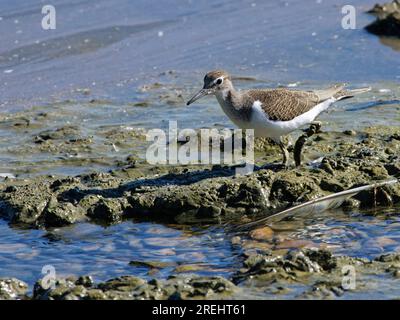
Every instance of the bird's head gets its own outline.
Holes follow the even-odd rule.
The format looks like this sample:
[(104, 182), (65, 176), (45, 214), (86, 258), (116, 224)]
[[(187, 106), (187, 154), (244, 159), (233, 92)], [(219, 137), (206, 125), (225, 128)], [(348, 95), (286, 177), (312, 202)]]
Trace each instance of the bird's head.
[(204, 78), (204, 83), (203, 88), (194, 95), (187, 103), (188, 106), (195, 101), (207, 95), (216, 94), (232, 87), (230, 75), (226, 72), (222, 70), (216, 70), (207, 73)]

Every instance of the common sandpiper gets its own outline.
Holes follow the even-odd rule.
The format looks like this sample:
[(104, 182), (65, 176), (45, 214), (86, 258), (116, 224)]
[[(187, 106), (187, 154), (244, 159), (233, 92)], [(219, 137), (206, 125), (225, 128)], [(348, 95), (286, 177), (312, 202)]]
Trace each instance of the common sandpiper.
[(216, 70), (207, 73), (204, 78), (204, 87), (192, 97), (187, 103), (188, 105), (201, 98), (208, 95), (215, 95), (220, 105), (224, 112), (236, 126), (242, 129), (254, 129), (254, 133), (255, 137), (268, 137), (277, 143), (280, 147), (283, 157), (283, 166), (287, 168), (289, 159), (289, 153), (287, 147), (282, 138), (295, 130), (312, 123), (319, 114), (327, 109), (335, 102), (352, 97), (357, 94), (369, 91), (371, 88), (365, 88), (350, 90), (344, 90), (345, 84), (338, 84), (326, 89), (309, 91), (291, 90), (286, 88), (266, 89), (254, 89), (237, 91), (233, 86), (231, 76), (226, 72), (222, 70)]

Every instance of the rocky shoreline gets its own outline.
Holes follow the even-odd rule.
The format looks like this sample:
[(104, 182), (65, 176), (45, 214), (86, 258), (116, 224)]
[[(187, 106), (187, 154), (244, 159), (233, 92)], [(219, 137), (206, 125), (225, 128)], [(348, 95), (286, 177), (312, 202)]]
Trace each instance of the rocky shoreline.
[[(182, 126), (216, 128), (228, 125), (218, 115), (211, 117), (211, 104), (195, 109), (182, 109), (190, 90), (188, 83), (196, 84), (198, 75), (188, 77), (185, 72), (166, 71), (154, 79), (151, 75), (136, 93), (126, 93), (120, 102), (120, 94), (96, 96), (89, 88), (76, 89), (64, 100), (63, 95), (50, 102), (26, 109), (22, 102), (20, 111), (0, 114), (2, 157), (0, 179), (0, 217), (5, 233), (0, 249), (3, 266), (0, 281), (0, 300), (111, 300), (248, 299), (285, 298), (304, 299), (400, 298), (400, 240), (398, 216), (400, 211), (400, 183), (361, 192), (345, 202), (323, 222), (317, 218), (309, 224), (302, 215), (280, 225), (266, 225), (239, 231), (237, 226), (317, 198), (353, 188), (400, 177), (400, 142), (398, 82), (371, 82), (394, 79), (380, 75), (390, 70), (378, 65), (360, 76), (363, 82), (351, 81), (355, 87), (367, 84), (375, 88), (341, 115), (336, 111), (329, 120), (329, 129), (316, 133), (304, 146), (302, 166), (285, 170), (276, 165), (280, 160), (279, 147), (267, 140), (255, 140), (255, 171), (247, 176), (235, 176), (235, 167), (227, 166), (164, 165), (154, 166), (147, 164), (142, 155), (148, 144), (145, 137), (146, 128), (164, 127), (166, 118), (178, 119)], [(313, 87), (320, 86), (305, 80), (329, 71), (347, 77), (346, 64), (315, 64), (312, 58), (317, 49), (299, 45), (299, 53), (307, 57), (297, 69), (293, 69), (289, 58), (262, 62), (268, 65), (258, 73), (273, 79), (283, 76), (284, 83), (263, 82), (267, 86)], [(382, 43), (400, 36), (400, 2), (395, 0), (390, 3), (375, 6), (370, 12), (377, 19), (365, 29), (379, 36)], [(227, 250), (209, 265), (207, 259), (221, 249), (223, 245), (199, 252), (198, 247), (208, 243), (202, 240), (190, 241), (197, 232), (213, 241), (213, 230), (220, 232)], [(317, 53), (332, 62), (342, 61), (340, 52), (359, 53), (365, 44), (349, 51), (343, 50), (349, 39), (335, 35), (332, 40), (338, 45), (338, 55), (332, 54), (331, 45)], [(60, 270), (52, 286), (38, 276), (43, 263), (68, 263), (68, 268)], [(138, 226), (150, 222), (169, 229), (144, 233)], [(134, 226), (118, 230), (125, 238), (115, 238), (111, 228), (131, 221)], [(242, 77), (236, 80), (251, 82), (242, 87), (260, 86), (259, 78)], [(329, 225), (333, 216), (348, 213), (349, 217)], [(97, 226), (96, 230), (73, 230), (74, 226)], [(114, 273), (102, 273), (92, 269), (93, 264)], [(131, 80), (117, 85), (130, 91)], [(379, 216), (370, 222), (366, 209)], [(35, 233), (27, 238), (13, 236), (25, 232)], [(292, 76), (305, 81), (288, 84)], [(211, 47), (213, 55), (221, 52), (218, 46)], [(27, 272), (12, 269), (16, 266), (31, 269)], [(76, 232), (72, 238), (58, 236), (62, 234)], [(323, 28), (313, 35), (318, 42)], [(188, 246), (183, 253), (173, 246)], [(109, 244), (96, 243), (103, 236)], [(356, 275), (356, 285), (352, 287), (353, 270)], [(252, 69), (245, 67), (241, 72), (254, 73)], [(87, 240), (85, 251), (78, 245)], [(291, 42), (281, 50), (292, 50)], [(76, 254), (76, 258), (71, 264), (68, 258)], [(169, 237), (170, 229), (178, 235)], [(220, 266), (225, 258), (230, 263)], [(86, 263), (90, 268), (79, 268)]]
[[(367, 128), (364, 132), (320, 133), (305, 147), (305, 153), (325, 152), (326, 156), (310, 165), (286, 170), (259, 167), (249, 176), (234, 176), (234, 168), (217, 166), (201, 169), (194, 167), (153, 168), (151, 174), (139, 164), (106, 173), (87, 174), (70, 177), (41, 176), (28, 179), (5, 178), (0, 191), (0, 216), (11, 224), (31, 228), (53, 228), (86, 221), (106, 225), (118, 223), (129, 218), (185, 224), (203, 223), (242, 223), (321, 196), (395, 177), (400, 178), (400, 128)], [(96, 283), (89, 277), (58, 279), (54, 289), (44, 290), (38, 282), (34, 287), (33, 294), (28, 294), (28, 285), (17, 279), (1, 279), (0, 284), (0, 299), (150, 299), (235, 298), (240, 290), (250, 290), (257, 297), (257, 288), (277, 293), (289, 291), (288, 284), (298, 283), (303, 288), (295, 296), (299, 298), (329, 298), (346, 297), (346, 291), (341, 284), (343, 264), (357, 267), (358, 277), (376, 272), (398, 279), (400, 272), (399, 256), (383, 254), (372, 260), (335, 256), (328, 250), (308, 242), (284, 245), (279, 242), (273, 247), (274, 232), (267, 226), (241, 234), (232, 236), (232, 245), (240, 248), (243, 262), (231, 279), (192, 275), (190, 267), (182, 274), (171, 275), (167, 280), (147, 280), (131, 276), (123, 276), (104, 282)], [(396, 184), (362, 193), (344, 204), (347, 208), (383, 206), (391, 206), (400, 203), (400, 184)], [(257, 143), (257, 152), (274, 150), (275, 146), (265, 141)], [(366, 281), (356, 290), (369, 290)], [(149, 265), (155, 269), (163, 266)]]
[[(38, 281), (34, 286), (32, 295), (28, 293), (28, 284), (14, 278), (6, 279), (0, 279), (0, 299), (67, 300), (145, 300), (218, 299), (240, 299), (244, 289), (249, 299), (254, 298), (264, 292), (274, 293), (278, 297), (293, 289), (288, 286), (296, 284), (302, 288), (294, 297), (300, 299), (329, 299), (346, 298), (346, 295), (356, 292), (367, 292), (374, 287), (368, 277), (375, 274), (380, 274), (392, 281), (400, 281), (400, 254), (383, 254), (372, 260), (342, 256), (334, 256), (327, 250), (312, 248), (307, 249), (291, 250), (282, 255), (275, 254), (267, 250), (245, 256), (243, 264), (231, 279), (226, 279), (222, 277), (203, 277), (191, 274), (171, 276), (166, 280), (159, 280), (155, 279), (147, 280), (133, 276), (122, 276), (103, 282), (95, 283), (90, 276), (70, 277), (55, 280), (54, 285), (50, 288), (42, 286), (42, 281)], [(348, 270), (357, 270), (357, 287), (352, 287), (344, 277), (349, 276)]]
[(400, 1), (394, 0), (388, 3), (382, 4), (376, 4), (371, 10), (367, 11), (375, 16), (376, 16), (376, 20), (367, 26), (366, 25), (366, 30), (374, 34), (381, 36), (387, 36), (400, 37)]
[[(206, 221), (210, 222), (233, 221), (242, 222), (260, 215), (269, 215), (283, 209), (329, 194), (399, 176), (400, 172), (400, 132), (398, 128), (370, 128), (364, 132), (354, 133), (320, 133), (304, 152), (316, 152), (328, 154), (311, 165), (286, 170), (258, 167), (252, 174), (245, 176), (235, 176), (235, 168), (217, 166), (206, 168), (180, 166), (163, 168), (156, 174), (157, 168), (152, 168), (153, 174), (145, 173), (145, 168), (138, 165), (105, 173), (96, 173), (67, 177), (41, 176), (28, 179), (16, 179), (8, 178), (0, 185), (0, 216), (14, 224), (21, 224), (27, 227), (38, 228), (58, 227), (84, 221), (106, 224), (118, 223), (126, 218), (150, 219), (161, 221), (187, 223)], [(400, 202), (400, 186), (397, 184), (369, 192), (361, 193), (347, 205), (365, 207), (377, 205), (392, 205)], [(274, 149), (265, 142), (259, 146), (258, 153), (264, 148)]]

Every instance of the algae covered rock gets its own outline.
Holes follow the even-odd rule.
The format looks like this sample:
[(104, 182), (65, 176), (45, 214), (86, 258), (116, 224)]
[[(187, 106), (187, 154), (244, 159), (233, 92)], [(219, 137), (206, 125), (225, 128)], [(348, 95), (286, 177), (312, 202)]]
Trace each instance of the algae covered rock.
[(28, 285), (24, 282), (20, 280), (13, 278), (0, 278), (0, 300), (14, 300), (25, 299), (28, 289)]
[[(324, 150), (324, 158), (310, 165), (282, 170), (275, 166), (255, 167), (254, 172), (245, 176), (235, 175), (235, 167), (221, 166), (206, 167), (188, 166), (155, 167), (144, 176), (140, 165), (127, 169), (115, 170), (109, 173), (93, 173), (72, 177), (59, 178), (50, 176), (40, 176), (27, 179), (9, 179), (0, 184), (0, 215), (12, 223), (35, 227), (57, 227), (83, 221), (105, 224), (117, 223), (132, 217), (183, 223), (191, 223), (203, 221), (216, 222), (249, 219), (255, 216), (267, 216), (292, 206), (330, 194), (400, 176), (400, 141), (396, 138), (400, 133), (398, 128), (370, 128), (356, 136), (346, 136), (342, 133), (330, 136), (326, 134), (323, 143), (320, 147)], [(371, 207), (379, 205), (393, 205), (400, 202), (400, 188), (399, 183), (366, 192), (362, 192), (344, 205)], [(312, 148), (320, 148), (316, 143)]]
[(7, 219), (14, 223), (21, 223), (29, 225), (37, 225), (38, 221), (51, 198), (52, 195), (47, 182), (40, 181), (33, 184), (29, 184), (7, 187), (2, 194), (2, 200), (0, 206), (0, 214)]
[(111, 223), (120, 222), (122, 219), (123, 213), (127, 206), (128, 206), (128, 202), (124, 199), (110, 198), (105, 198), (101, 197), (93, 206), (88, 209), (88, 216), (94, 219), (99, 221), (103, 221), (107, 223)]
[(382, 5), (378, 4), (372, 9), (369, 12), (377, 17), (377, 19), (366, 27), (366, 30), (374, 34), (382, 36), (393, 36), (400, 37), (400, 2), (397, 0), (393, 0), (392, 2), (386, 3)]
[(166, 280), (161, 280), (153, 279), (148, 281), (134, 276), (122, 276), (103, 282), (96, 284), (90, 281), (86, 281), (82, 282), (83, 277), (76, 279), (58, 279), (53, 288), (48, 289), (44, 289), (39, 280), (35, 285), (33, 299), (49, 300), (135, 300), (152, 299), (150, 300), (183, 299), (209, 299), (226, 298), (232, 295), (237, 289), (235, 285), (228, 280), (221, 277), (205, 277), (188, 275), (172, 277)]
[(80, 207), (76, 206), (69, 202), (58, 202), (56, 198), (52, 197), (48, 203), (43, 213), (44, 219), (44, 223), (46, 226), (57, 227), (66, 225), (71, 224), (77, 222), (83, 221), (86, 219), (85, 212)]

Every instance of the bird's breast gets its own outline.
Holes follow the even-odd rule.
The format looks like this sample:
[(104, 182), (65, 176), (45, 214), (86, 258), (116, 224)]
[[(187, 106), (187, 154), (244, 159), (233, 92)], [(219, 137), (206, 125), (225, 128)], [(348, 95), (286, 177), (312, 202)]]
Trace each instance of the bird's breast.
[(245, 111), (244, 112), (242, 108), (236, 108), (232, 106), (232, 104), (227, 101), (221, 96), (217, 95), (217, 99), (221, 107), (224, 112), (235, 125), (242, 129), (244, 129), (251, 128), (250, 123), (250, 114), (251, 110)]

